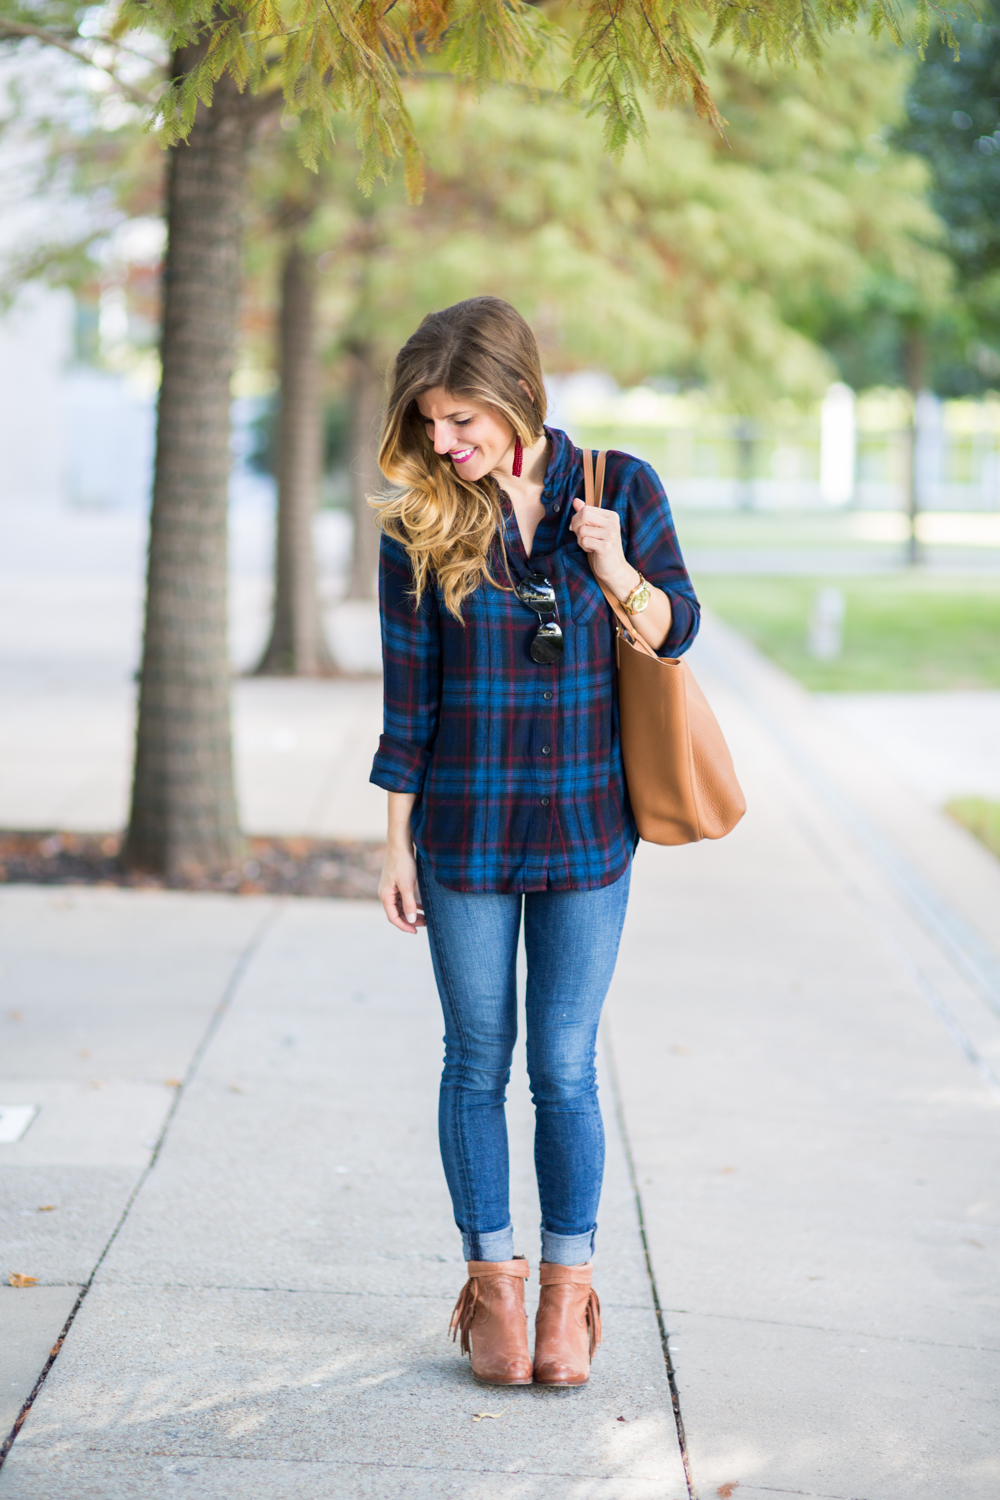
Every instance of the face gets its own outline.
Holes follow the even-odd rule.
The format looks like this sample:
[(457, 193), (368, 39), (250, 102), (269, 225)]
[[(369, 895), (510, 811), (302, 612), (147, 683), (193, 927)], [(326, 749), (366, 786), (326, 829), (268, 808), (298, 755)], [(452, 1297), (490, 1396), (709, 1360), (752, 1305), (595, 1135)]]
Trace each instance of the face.
[(424, 420), (427, 434), (437, 454), (449, 456), (457, 472), (471, 481), (477, 481), (498, 467), (507, 454), (513, 450), (514, 432), (510, 424), (498, 413), (484, 405), (466, 398), (454, 397), (442, 388), (435, 388), (421, 394), (417, 399), (417, 406)]

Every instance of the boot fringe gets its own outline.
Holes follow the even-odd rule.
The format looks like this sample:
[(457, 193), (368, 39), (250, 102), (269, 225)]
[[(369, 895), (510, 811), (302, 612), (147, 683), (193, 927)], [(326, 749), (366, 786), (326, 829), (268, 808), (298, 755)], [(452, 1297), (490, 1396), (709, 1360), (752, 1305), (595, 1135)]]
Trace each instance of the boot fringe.
[(585, 1315), (589, 1333), (589, 1353), (591, 1360), (600, 1344), (602, 1336), (601, 1311), (599, 1298), (595, 1290), (591, 1287), (588, 1297)]
[(478, 1294), (478, 1279), (474, 1277), (468, 1279), (461, 1292), (452, 1313), (449, 1328), (454, 1343), (461, 1332), (461, 1354), (471, 1356), (471, 1327), (474, 1316)]

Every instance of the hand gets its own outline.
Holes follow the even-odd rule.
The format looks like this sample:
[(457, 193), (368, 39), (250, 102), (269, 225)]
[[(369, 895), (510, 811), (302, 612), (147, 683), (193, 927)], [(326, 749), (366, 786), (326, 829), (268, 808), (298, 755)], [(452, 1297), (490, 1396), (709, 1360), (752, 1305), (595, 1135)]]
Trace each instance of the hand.
[(403, 932), (415, 935), (419, 927), (425, 926), (426, 922), (421, 908), (417, 882), (416, 862), (410, 850), (389, 846), (387, 850), (378, 889), (378, 895), (390, 923)]
[(584, 501), (578, 498), (573, 501), (574, 516), (569, 529), (574, 532), (581, 549), (590, 554), (596, 576), (619, 599), (627, 598), (638, 581), (638, 573), (626, 560), (623, 550), (619, 515), (614, 510), (586, 505)]

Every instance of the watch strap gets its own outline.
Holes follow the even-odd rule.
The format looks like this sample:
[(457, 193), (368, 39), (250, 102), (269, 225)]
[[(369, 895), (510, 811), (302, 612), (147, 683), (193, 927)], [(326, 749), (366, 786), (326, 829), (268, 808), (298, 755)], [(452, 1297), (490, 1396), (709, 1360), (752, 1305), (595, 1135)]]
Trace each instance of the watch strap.
[[(620, 601), (623, 607), (630, 616), (644, 611), (650, 601), (651, 595), (651, 587), (640, 571), (639, 581), (629, 593), (625, 599)], [(645, 594), (644, 601), (638, 609), (633, 609), (632, 604), (638, 594)]]

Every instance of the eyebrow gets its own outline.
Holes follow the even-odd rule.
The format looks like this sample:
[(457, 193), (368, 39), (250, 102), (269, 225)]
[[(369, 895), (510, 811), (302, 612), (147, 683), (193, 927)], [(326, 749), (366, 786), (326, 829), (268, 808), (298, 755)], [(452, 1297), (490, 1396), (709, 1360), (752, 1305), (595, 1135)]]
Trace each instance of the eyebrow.
[[(453, 420), (463, 415), (475, 415), (467, 408), (458, 408), (456, 411), (449, 413), (439, 420), (447, 421)], [(434, 418), (421, 412), (420, 414), (421, 418), (424, 422), (434, 421)]]

